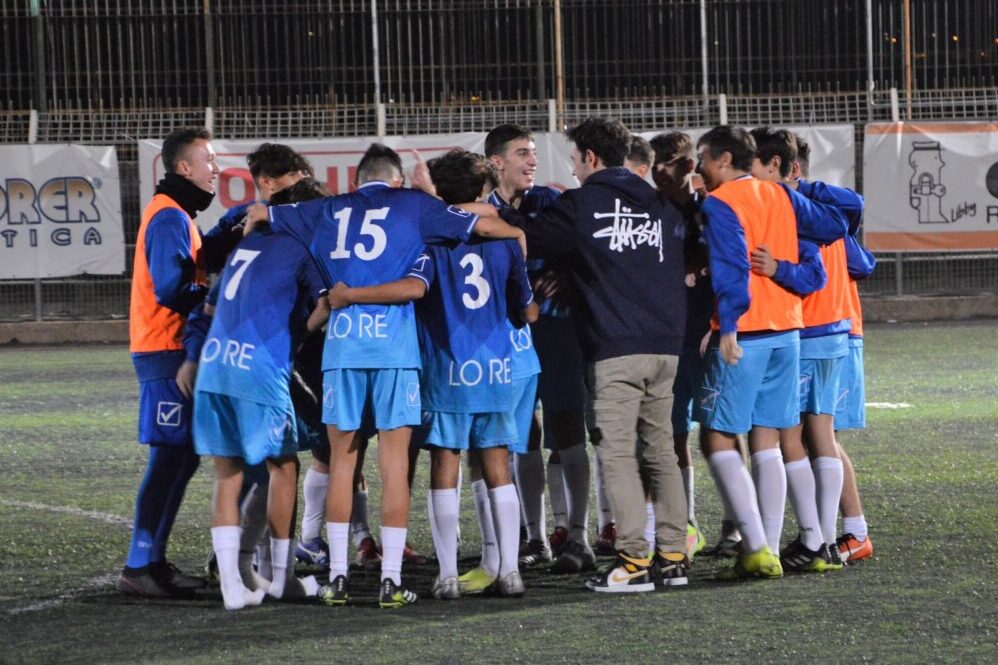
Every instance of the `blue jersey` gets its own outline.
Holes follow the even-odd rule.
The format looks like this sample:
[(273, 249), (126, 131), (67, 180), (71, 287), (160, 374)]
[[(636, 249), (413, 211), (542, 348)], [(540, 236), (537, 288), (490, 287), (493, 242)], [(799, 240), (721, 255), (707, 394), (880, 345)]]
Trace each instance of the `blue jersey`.
[[(273, 228), (293, 234), (308, 246), (322, 268), (328, 286), (342, 281), (351, 287), (371, 286), (404, 278), (426, 244), (468, 239), (478, 217), (455, 207), (449, 207), (421, 191), (393, 188), (383, 182), (371, 182), (352, 193), (297, 204), (270, 208), (270, 218)], [(420, 368), (420, 360), (413, 304), (396, 305), (353, 305), (333, 313), (329, 320), (323, 358), (323, 371), (337, 369)]]
[(255, 233), (242, 240), (230, 255), (219, 283), (216, 310), (201, 351), (196, 387), (200, 391), (223, 394), (267, 405), (282, 406), (289, 404), (289, 383), (294, 351), (311, 307), (324, 287), (315, 262), (302, 244), (288, 234), (265, 231)]
[(417, 303), (420, 343), (423, 356), (421, 391), (422, 408), (427, 411), (470, 413), (505, 412), (513, 409), (512, 372), (513, 345), (507, 321), (509, 306), (521, 309), (531, 304), (532, 295), (521, 251), (516, 241), (482, 241), (476, 240), (447, 247), (431, 247), (420, 257), (408, 275), (424, 281), (428, 287), (427, 295)]

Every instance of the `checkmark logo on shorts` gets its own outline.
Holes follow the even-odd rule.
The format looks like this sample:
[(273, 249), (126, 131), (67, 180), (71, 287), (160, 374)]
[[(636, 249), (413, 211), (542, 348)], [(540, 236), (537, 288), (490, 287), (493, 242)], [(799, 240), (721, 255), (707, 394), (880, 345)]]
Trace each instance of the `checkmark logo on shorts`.
[(636, 578), (643, 576), (647, 574), (647, 570), (641, 570), (631, 573), (622, 573), (619, 571), (614, 571), (610, 577), (610, 582), (616, 584), (624, 584)]
[(179, 403), (164, 401), (159, 401), (157, 405), (157, 425), (168, 427), (180, 427), (183, 405)]
[(323, 399), (323, 405), (329, 407), (333, 406), (333, 391), (332, 387), (327, 387), (324, 392)]
[(270, 429), (272, 439), (283, 441), (288, 424), (287, 416), (276, 416), (272, 422)]
[(408, 383), (406, 387), (406, 397), (408, 406), (413, 407), (419, 404), (419, 383)]

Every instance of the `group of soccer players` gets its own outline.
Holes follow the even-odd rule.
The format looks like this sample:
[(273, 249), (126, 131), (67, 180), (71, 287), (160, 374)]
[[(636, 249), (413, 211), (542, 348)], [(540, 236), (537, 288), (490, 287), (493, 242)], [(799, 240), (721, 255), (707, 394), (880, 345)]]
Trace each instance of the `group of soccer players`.
[[(273, 598), (317, 597), (329, 605), (349, 604), (351, 538), (358, 565), (380, 569), (379, 605), (388, 608), (412, 604), (418, 596), (402, 582), (403, 562), (425, 563), (407, 543), (410, 498), (419, 449), (430, 451), (429, 515), (438, 572), (430, 593), (439, 600), (486, 592), (515, 597), (525, 593), (520, 567), (549, 565), (552, 574), (592, 572), (585, 587), (598, 592), (641, 592), (688, 584), (691, 558), (707, 548), (695, 517), (689, 433), (699, 421), (700, 443), (725, 508), (720, 540), (709, 552), (738, 558), (722, 577), (778, 577), (785, 571), (828, 571), (873, 555), (851, 465), (834, 432), (863, 426), (862, 324), (856, 282), (873, 270), (873, 258), (857, 241), (863, 199), (850, 190), (807, 180), (808, 145), (787, 130), (715, 127), (696, 143), (678, 131), (643, 140), (616, 121), (593, 117), (567, 131), (579, 188), (563, 192), (534, 183), (538, 160), (532, 134), (518, 125), (500, 125), (486, 136), (484, 156), (457, 149), (416, 167), (409, 189), (401, 160), (391, 148), (373, 144), (358, 165), (354, 192), (333, 196), (313, 178), (310, 164), (287, 145), (264, 144), (247, 158), (262, 202), (233, 209), (203, 237), (191, 220), (210, 203), (218, 170), (206, 130), (182, 130), (163, 141), (165, 177), (144, 213), (137, 243), (131, 314), (131, 348), (140, 384), (140, 442), (150, 444), (149, 465), (136, 502), (136, 528), (118, 590), (146, 597), (188, 596), (205, 586), (166, 561), (166, 542), (186, 485), (202, 454), (213, 458), (212, 545), (225, 608), (235, 610)], [(482, 546), (480, 565), (459, 574), (461, 453), (465, 451)], [(364, 454), (375, 433), (381, 488), (380, 546), (368, 525)], [(588, 526), (591, 474), (595, 479), (599, 525), (594, 549), (615, 559), (598, 573)], [(299, 449), (314, 455), (304, 481), (301, 538), (294, 542)], [(329, 567), (328, 584), (294, 576), (295, 559)], [(787, 492), (801, 533), (780, 550)], [(547, 534), (545, 483), (555, 524)], [(845, 535), (835, 538), (841, 502)], [(592, 475), (587, 441), (597, 446)]]

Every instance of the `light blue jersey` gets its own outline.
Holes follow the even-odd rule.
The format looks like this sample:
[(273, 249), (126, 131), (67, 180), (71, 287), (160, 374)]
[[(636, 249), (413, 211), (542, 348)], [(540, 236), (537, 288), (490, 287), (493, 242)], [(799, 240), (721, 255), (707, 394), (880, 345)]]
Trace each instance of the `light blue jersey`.
[[(352, 287), (376, 285), (404, 278), (426, 244), (468, 239), (478, 216), (444, 204), (421, 191), (393, 188), (382, 182), (371, 182), (360, 187), (356, 192), (298, 204), (270, 208), (270, 220), (275, 230), (286, 231), (304, 242), (322, 267), (327, 286), (341, 281)], [(333, 313), (329, 320), (323, 358), (323, 370), (343, 369), (420, 368), (420, 359), (413, 304), (397, 305), (353, 305)]]
[(216, 310), (200, 355), (196, 390), (227, 395), (263, 404), (282, 407), (290, 405), (289, 382), (297, 339), (303, 329), (310, 309), (324, 287), (314, 260), (302, 244), (288, 234), (264, 231), (255, 233), (244, 239), (229, 256), (219, 284)]
[(521, 250), (515, 241), (482, 241), (476, 240), (447, 247), (429, 247), (412, 268), (408, 276), (422, 279), (428, 286), (428, 293), (417, 305), (420, 344), (423, 356), (422, 409), (432, 412), (473, 413), (507, 412), (513, 409), (512, 372), (513, 345), (507, 323), (509, 306), (522, 310), (533, 301)]

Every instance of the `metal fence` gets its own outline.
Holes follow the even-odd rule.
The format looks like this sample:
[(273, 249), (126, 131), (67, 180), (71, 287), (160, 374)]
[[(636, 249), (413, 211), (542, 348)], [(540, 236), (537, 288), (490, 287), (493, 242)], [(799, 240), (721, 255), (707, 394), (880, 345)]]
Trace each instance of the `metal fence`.
[[(177, 109), (158, 111), (125, 111), (103, 112), (56, 110), (37, 114), (36, 128), (32, 129), (31, 112), (0, 112), (0, 142), (25, 143), (34, 130), (39, 141), (117, 145), (121, 181), (123, 222), (127, 244), (127, 274), (121, 277), (87, 276), (65, 279), (0, 281), (0, 320), (104, 319), (127, 316), (132, 253), (140, 215), (137, 139), (160, 138), (176, 128), (206, 124), (205, 109)], [(998, 292), (998, 253), (878, 254), (879, 268), (861, 289), (868, 295), (917, 295)], [(739, 124), (793, 124), (850, 122), (856, 125), (857, 155), (857, 182), (861, 190), (863, 125), (867, 120), (891, 120), (890, 93), (831, 93), (785, 96), (727, 95), (723, 104), (729, 122)], [(375, 135), (378, 121), (374, 105), (342, 105), (334, 107), (312, 105), (280, 108), (267, 107), (214, 110), (211, 115), (216, 135), (226, 138), (301, 138)], [(385, 106), (384, 121), (386, 134), (414, 134), (466, 131), (485, 131), (502, 122), (521, 122), (537, 130), (548, 130), (552, 111), (550, 103), (483, 102), (448, 106), (397, 104)], [(568, 102), (560, 123), (571, 124), (592, 114), (619, 117), (635, 132), (716, 124), (722, 105), (718, 97), (712, 97), (706, 109), (698, 97), (666, 99), (626, 99)], [(943, 90), (919, 93), (912, 100), (915, 117), (922, 119), (992, 119), (998, 116), (998, 88)], [(902, 107), (907, 101), (902, 94), (897, 101)]]

